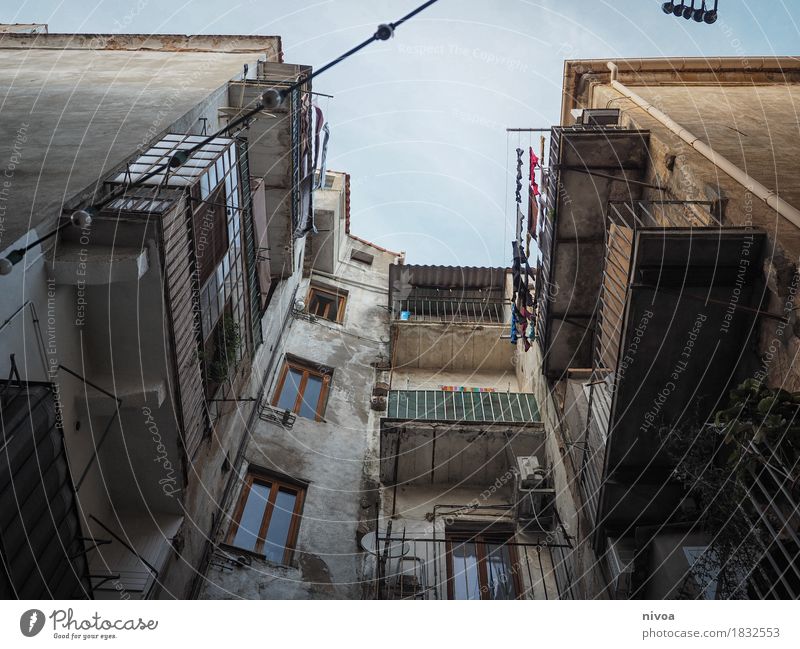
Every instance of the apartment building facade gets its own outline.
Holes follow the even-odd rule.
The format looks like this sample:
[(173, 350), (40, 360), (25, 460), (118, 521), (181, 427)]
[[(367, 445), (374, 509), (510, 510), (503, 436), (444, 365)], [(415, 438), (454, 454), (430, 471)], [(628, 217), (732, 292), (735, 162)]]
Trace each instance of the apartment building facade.
[(392, 337), (390, 384), (380, 428), (380, 480), (382, 488), (381, 513), (367, 546), (371, 554), (369, 595), (381, 599), (568, 599), (574, 596), (568, 558), (572, 548), (556, 514), (551, 462), (547, 453), (546, 434), (534, 394), (521, 388), (516, 369), (517, 350), (509, 338), (511, 274), (506, 268), (489, 268), (398, 265), (391, 268), (389, 297)]
[(3, 597), (183, 598), (193, 594), (207, 551), (207, 539), (220, 516), (215, 505), (230, 488), (232, 460), (258, 410), (255, 397), (262, 387), (268, 307), (274, 288), (292, 274), (306, 233), (313, 229), (310, 88), (301, 86), (273, 111), (255, 115), (248, 126), (205, 141), (247, 108), (262, 89), (291, 83), (310, 69), (282, 63), (280, 37), (230, 36), (3, 34), (0, 49), (8, 98), (3, 111), (4, 170), (0, 242), (4, 286), (0, 306), (3, 385), (0, 483), (3, 501), (0, 588)]
[(214, 537), (200, 598), (301, 599), (361, 599), (364, 580), (364, 551), (359, 542), (373, 525), (379, 501), (377, 477), (377, 434), (380, 416), (372, 396), (385, 382), (389, 358), (389, 318), (386, 306), (390, 268), (404, 257), (350, 234), (350, 180), (345, 173), (327, 172), (315, 193), (316, 233), (308, 236), (294, 261), (301, 269), (275, 290), (264, 344), (270, 354), (258, 420), (249, 430), (237, 467), (236, 483), (230, 498), (223, 505), (224, 517)]
[(581, 597), (646, 598), (796, 598), (800, 592), (800, 533), (792, 409), (780, 405), (798, 389), (797, 365), (798, 187), (790, 162), (800, 136), (792, 119), (799, 71), (797, 59), (762, 58), (745, 61), (729, 59), (566, 61), (561, 125), (550, 131), (546, 209), (538, 230), (541, 253), (537, 291), (537, 346), (521, 358), (520, 373), (537, 396), (546, 429), (553, 432), (559, 513), (577, 540), (573, 560)]

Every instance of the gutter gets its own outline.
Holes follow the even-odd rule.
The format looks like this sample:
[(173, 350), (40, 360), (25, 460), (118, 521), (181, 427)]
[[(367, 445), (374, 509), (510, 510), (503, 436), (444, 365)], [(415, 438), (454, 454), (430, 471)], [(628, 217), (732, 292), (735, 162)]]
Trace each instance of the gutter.
[[(663, 112), (624, 85), (618, 80), (619, 68), (614, 62), (609, 61), (606, 65), (610, 71), (610, 85), (621, 94), (632, 101), (686, 143), (761, 200), (794, 225), (800, 229), (800, 210), (791, 205), (784, 200), (774, 191), (768, 188), (749, 175), (728, 159), (717, 152), (695, 135), (680, 125)], [(740, 69), (742, 63), (737, 63)], [(800, 62), (795, 58), (795, 63)]]

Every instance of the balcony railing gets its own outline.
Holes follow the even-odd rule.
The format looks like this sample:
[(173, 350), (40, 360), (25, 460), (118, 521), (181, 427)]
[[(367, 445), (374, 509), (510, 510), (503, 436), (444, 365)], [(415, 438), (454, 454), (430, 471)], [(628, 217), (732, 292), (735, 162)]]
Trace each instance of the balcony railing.
[(506, 320), (505, 313), (508, 303), (501, 299), (446, 299), (421, 297), (399, 300), (399, 308), (396, 314), (396, 319), (401, 321), (422, 322), (467, 323), (490, 323), (501, 324)]
[(388, 398), (387, 419), (426, 420), (467, 422), (503, 422), (526, 423), (540, 422), (540, 416), (534, 394), (528, 393), (483, 392), (431, 390), (390, 390)]
[(748, 595), (760, 599), (789, 599), (796, 600), (800, 598), (800, 503), (797, 496), (798, 466), (787, 467), (782, 464), (773, 448), (765, 441), (758, 449), (754, 444), (750, 450), (761, 458), (762, 465), (760, 470), (749, 470), (751, 483), (748, 493), (749, 502), (743, 504), (751, 522), (753, 531), (749, 539), (742, 539), (742, 544), (753, 543), (760, 561), (753, 568), (751, 574), (743, 577), (747, 579)]
[(453, 599), (511, 599), (550, 600), (571, 599), (575, 597), (571, 559), (572, 547), (561, 537), (562, 542), (523, 543), (509, 542), (488, 545), (480, 552), (482, 558), (471, 557), (460, 541), (434, 537), (416, 538), (387, 535), (384, 530), (378, 537), (372, 595), (376, 599), (440, 600)]

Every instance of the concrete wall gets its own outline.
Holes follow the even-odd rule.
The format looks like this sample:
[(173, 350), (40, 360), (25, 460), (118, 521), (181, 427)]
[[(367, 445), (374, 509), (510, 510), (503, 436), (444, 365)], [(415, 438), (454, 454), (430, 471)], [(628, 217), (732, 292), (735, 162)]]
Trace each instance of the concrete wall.
[[(0, 158), (5, 165), (0, 204), (0, 251), (5, 251), (30, 229), (52, 221), (62, 210), (98, 189), (97, 180), (119, 166), (134, 152), (166, 132), (199, 132), (199, 117), (209, 117), (209, 128), (216, 128), (218, 106), (227, 104), (227, 81), (242, 75), (244, 63), (254, 70), (259, 56), (277, 60), (278, 37), (216, 37), (216, 45), (208, 39), (195, 49), (189, 37), (164, 35), (154, 38), (128, 36), (129, 45), (120, 44), (121, 35), (36, 35), (5, 35), (0, 42), (0, 85), (10, 90), (3, 105), (0, 126)], [(211, 110), (203, 110), (207, 103), (215, 104)]]
[(443, 385), (450, 386), (478, 387), (493, 388), (501, 392), (520, 392), (517, 377), (513, 369), (491, 372), (471, 370), (465, 371), (435, 371), (420, 369), (400, 369), (392, 372), (392, 380), (391, 389), (396, 390), (440, 390)]

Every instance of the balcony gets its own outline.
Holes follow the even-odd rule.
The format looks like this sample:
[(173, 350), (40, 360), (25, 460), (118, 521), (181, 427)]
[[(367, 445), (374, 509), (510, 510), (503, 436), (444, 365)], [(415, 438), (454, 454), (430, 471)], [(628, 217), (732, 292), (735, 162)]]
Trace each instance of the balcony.
[[(593, 503), (598, 502), (598, 525), (612, 529), (649, 521), (657, 522), (680, 498), (680, 490), (668, 486), (672, 466), (658, 434), (659, 424), (675, 424), (700, 396), (712, 407), (728, 389), (744, 363), (742, 352), (753, 338), (761, 293), (760, 264), (764, 235), (751, 229), (723, 227), (711, 212), (712, 204), (703, 202), (610, 203), (606, 247), (595, 336), (591, 395), (583, 480)], [(604, 476), (602, 488), (598, 489), (599, 474)]]
[(394, 335), (393, 360), (395, 368), (414, 368), (454, 370), (512, 370), (513, 346), (501, 339), (510, 320), (510, 305), (505, 297), (506, 268), (493, 268), (393, 265), (390, 269), (389, 304)]
[(401, 420), (428, 420), (461, 422), (524, 423), (540, 422), (540, 418), (535, 396), (530, 393), (477, 392), (469, 391), (416, 390), (390, 390), (388, 398), (388, 407), (387, 418)]
[[(681, 516), (664, 516), (661, 524), (629, 528), (626, 538), (607, 537), (605, 560), (614, 598), (647, 599), (784, 599), (797, 600), (800, 595), (800, 566), (797, 561), (800, 551), (800, 511), (796, 486), (796, 468), (786, 467), (770, 443), (760, 443), (749, 448), (760, 469), (748, 469), (744, 481), (746, 495), (736, 507), (741, 516), (732, 524), (725, 514), (707, 510), (688, 512)], [(719, 522), (710, 534), (702, 520), (710, 516)], [(720, 539), (727, 553), (721, 562), (717, 557)], [(724, 566), (726, 570), (721, 577), (720, 568)]]
[(386, 600), (445, 600), (450, 599), (495, 600), (521, 599), (530, 600), (551, 600), (574, 599), (572, 547), (559, 529), (550, 541), (518, 542), (513, 535), (509, 540), (493, 540), (483, 533), (467, 533), (455, 538), (447, 533), (442, 539), (434, 536), (413, 537), (382, 530), (376, 544), (372, 598)]
[(395, 318), (401, 321), (412, 322), (459, 323), (481, 323), (502, 324), (506, 321), (505, 313), (508, 307), (509, 303), (501, 298), (472, 299), (460, 298), (445, 299), (433, 297), (414, 297), (399, 301)]
[(514, 458), (535, 455), (541, 466), (546, 466), (543, 429), (534, 395), (530, 394), (487, 392), (410, 391), (389, 392), (387, 417), (381, 420), (381, 480), (386, 484), (452, 484), (471, 485), (490, 484), (510, 470)]
[(0, 385), (0, 411), (2, 415), (0, 434), (0, 548), (0, 599), (92, 598), (92, 590), (84, 543), (85, 539), (77, 507), (75, 489), (64, 445), (60, 408), (54, 386), (47, 384), (7, 380)]
[(642, 194), (647, 166), (649, 134), (645, 131), (633, 130), (612, 126), (553, 127), (551, 134), (549, 159), (551, 168), (546, 194), (548, 203), (542, 222), (542, 230), (539, 243), (542, 256), (537, 285), (537, 337), (543, 353), (543, 373), (551, 378), (563, 377), (569, 368), (589, 368), (592, 360), (592, 333), (596, 316), (596, 304), (604, 258), (606, 208), (609, 201), (637, 201)]

